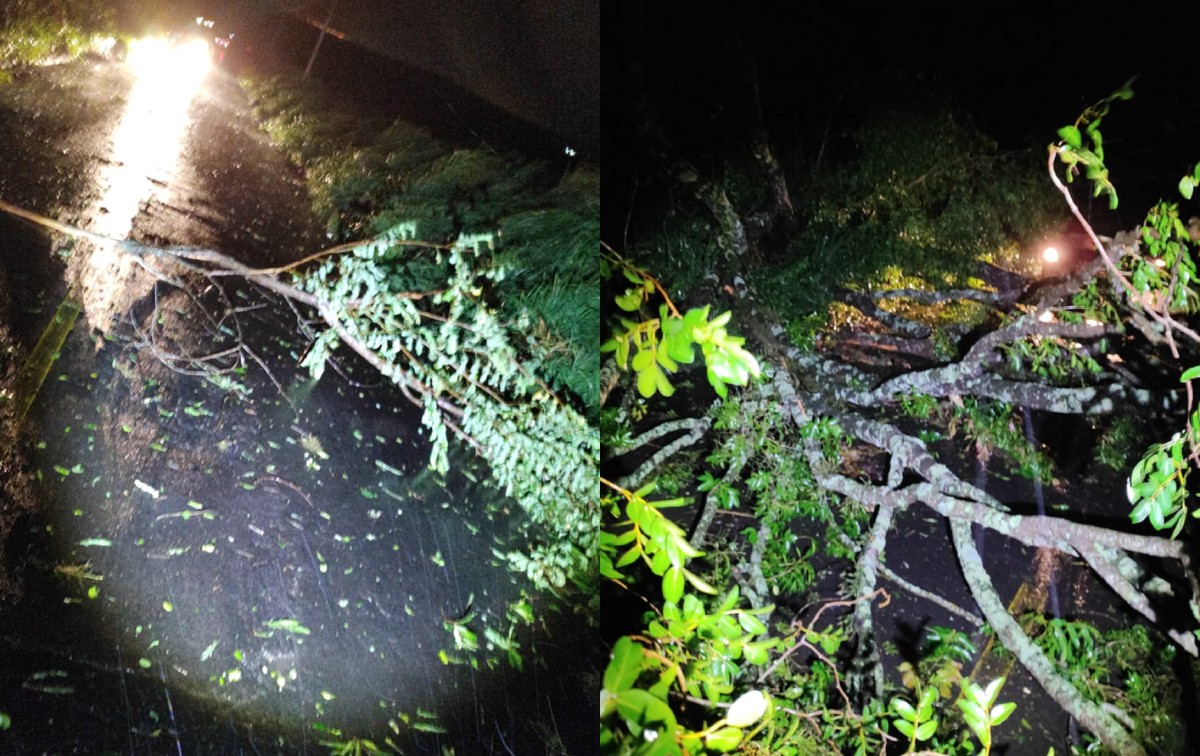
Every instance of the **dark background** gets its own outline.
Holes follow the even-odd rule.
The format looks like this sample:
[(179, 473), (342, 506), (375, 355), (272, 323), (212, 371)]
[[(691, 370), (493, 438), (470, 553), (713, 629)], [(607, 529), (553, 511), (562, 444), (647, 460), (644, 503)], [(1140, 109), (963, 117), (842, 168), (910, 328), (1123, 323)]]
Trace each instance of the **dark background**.
[[(338, 0), (329, 26), (345, 36), (342, 40), (327, 34), (313, 72), (319, 76), (329, 55), (344, 47), (364, 49), (452, 82), (526, 122), (556, 135), (583, 154), (593, 151), (599, 141), (600, 8), (598, 0), (568, 0), (564, 2), (539, 2), (535, 0), (500, 0), (489, 2), (460, 0)], [(200, 15), (214, 18), (241, 37), (236, 43), (255, 48), (300, 52), (302, 66), (319, 33), (308, 21), (325, 22), (333, 0), (300, 3), (294, 0), (221, 0), (162, 3), (151, 0), (138, 0), (127, 5), (122, 16), (128, 24), (173, 24)], [(380, 67), (378, 83), (385, 87), (390, 73)]]
[(1200, 73), (1192, 31), (1200, 17), (1200, 6), (1185, 4), (1129, 6), (1118, 11), (1080, 4), (1025, 6), (1010, 4), (787, 4), (727, 3), (684, 8), (670, 4), (624, 4), (608, 7), (602, 21), (605, 54), (602, 65), (606, 240), (619, 239), (632, 177), (651, 174), (654, 164), (641, 149), (631, 127), (640, 117), (630, 103), (630, 61), (639, 63), (671, 144), (700, 169), (743, 147), (745, 84), (740, 54), (730, 48), (731, 31), (754, 62), (765, 123), (777, 155), (792, 151), (810, 158), (828, 133), (832, 147), (873, 113), (918, 98), (938, 106), (964, 109), (1003, 149), (1028, 151), (1019, 159), (1042, 160), (1056, 130), (1136, 75), (1134, 100), (1118, 104), (1103, 125), (1108, 162), (1122, 201), (1118, 213), (1103, 224), (1130, 228), (1156, 198), (1180, 199), (1173, 187), (1200, 160)]

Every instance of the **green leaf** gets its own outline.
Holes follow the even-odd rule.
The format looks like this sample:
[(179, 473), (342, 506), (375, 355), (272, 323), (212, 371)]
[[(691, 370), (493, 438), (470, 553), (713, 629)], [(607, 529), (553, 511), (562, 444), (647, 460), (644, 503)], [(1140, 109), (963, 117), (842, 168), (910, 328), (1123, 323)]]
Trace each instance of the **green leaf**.
[(686, 331), (682, 331), (669, 339), (665, 335), (663, 340), (666, 347), (671, 358), (680, 363), (689, 364), (693, 362), (695, 358), (694, 342)]
[(911, 740), (914, 736), (915, 728), (911, 722), (901, 719), (893, 721), (895, 728), (903, 735)]
[(719, 397), (723, 399), (727, 397), (728, 391), (723, 381), (719, 378), (716, 375), (710, 367), (707, 371), (707, 377), (710, 383)]
[(703, 593), (713, 595), (717, 594), (717, 589), (712, 585), (690, 571), (684, 569), (684, 575), (688, 581), (697, 590)]
[(309, 628), (302, 625), (296, 620), (291, 618), (283, 618), (264, 622), (264, 625), (271, 629), (281, 630), (295, 634), (306, 635), (312, 634)]
[(656, 375), (659, 371), (657, 365), (651, 365), (649, 369), (643, 370), (638, 373), (637, 386), (640, 395), (644, 398), (649, 398), (653, 396), (656, 390), (657, 380)]
[(665, 373), (655, 365), (655, 376), (656, 386), (659, 392), (665, 397), (670, 397), (675, 393), (675, 389), (667, 377)]
[[(917, 717), (915, 708), (909, 702), (902, 698), (896, 697), (892, 702), (892, 706), (896, 713), (904, 719), (910, 722), (915, 721)], [(911, 737), (911, 733), (906, 733)]]
[(1005, 682), (1005, 677), (1001, 676), (992, 681), (983, 692), (982, 696), (976, 699), (981, 704), (985, 706), (990, 706), (997, 698), (1000, 690)]
[(1016, 708), (1016, 702), (1008, 702), (1000, 704), (993, 708), (990, 714), (992, 727), (998, 726), (1008, 718)]
[(1183, 373), (1180, 378), (1180, 382), (1187, 382), (1194, 379), (1200, 375), (1200, 365), (1191, 367)]
[(739, 622), (744, 630), (750, 634), (762, 634), (767, 631), (767, 627), (759, 620), (756, 617), (743, 613), (738, 615)]
[(1162, 530), (1166, 528), (1165, 519), (1165, 510), (1169, 508), (1169, 499), (1164, 500), (1163, 495), (1166, 491), (1162, 491), (1152, 502), (1152, 505), (1148, 511), (1148, 517), (1150, 525), (1156, 530)]
[(667, 570), (663, 577), (662, 587), (664, 599), (670, 602), (677, 602), (682, 598), (684, 582), (683, 568), (676, 565)]
[(672, 567), (670, 556), (665, 550), (661, 550), (652, 553), (650, 567), (652, 572), (657, 575), (664, 575), (670, 566)]
[(665, 723), (671, 727), (675, 727), (676, 721), (673, 713), (665, 702), (640, 689), (633, 688), (621, 692), (617, 697), (617, 710), (623, 719), (640, 727), (653, 727), (657, 723)]
[(737, 748), (741, 742), (743, 733), (741, 729), (734, 727), (723, 727), (705, 736), (705, 743), (708, 748), (721, 752), (727, 752)]
[(1082, 146), (1082, 136), (1078, 128), (1072, 124), (1058, 129), (1057, 134), (1061, 140), (1073, 148), (1078, 149)]
[(771, 638), (760, 641), (743, 644), (743, 653), (747, 662), (753, 665), (760, 666), (765, 665), (768, 661), (768, 651), (777, 645), (776, 639)]
[(931, 719), (918, 726), (916, 733), (916, 739), (919, 741), (929, 740), (935, 734), (938, 724), (937, 719)]
[(842, 639), (838, 635), (832, 634), (822, 636), (820, 643), (823, 650), (827, 655), (831, 655), (835, 654), (841, 645)]
[(645, 347), (641, 347), (634, 356), (631, 363), (632, 370), (639, 373), (644, 371), (651, 367), (655, 360), (655, 348), (651, 345)]
[(627, 566), (637, 560), (641, 553), (636, 545), (627, 550), (618, 560), (614, 566), (617, 569)]
[(973, 700), (966, 698), (962, 698), (957, 701), (957, 704), (962, 711), (966, 722), (978, 733), (977, 727), (984, 725), (987, 719), (986, 713), (982, 707)]
[(644, 656), (644, 648), (627, 636), (622, 636), (614, 645), (611, 658), (604, 675), (604, 689), (615, 695), (625, 691), (632, 687), (640, 674)]
[(625, 294), (615, 297), (615, 302), (620, 309), (629, 312), (637, 311), (640, 307), (642, 302), (643, 292), (637, 289), (629, 289)]
[(1132, 523), (1137, 524), (1145, 520), (1148, 515), (1153, 503), (1152, 499), (1143, 499), (1131, 510), (1130, 517)]

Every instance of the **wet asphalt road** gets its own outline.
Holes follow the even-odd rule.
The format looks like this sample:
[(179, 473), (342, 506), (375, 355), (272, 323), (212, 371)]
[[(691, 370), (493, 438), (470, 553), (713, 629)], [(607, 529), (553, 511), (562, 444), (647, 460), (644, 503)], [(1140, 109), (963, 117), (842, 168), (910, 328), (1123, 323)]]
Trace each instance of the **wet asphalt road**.
[[(170, 192), (145, 202), (129, 237), (149, 243), (189, 244), (214, 248), (251, 262), (278, 262), (320, 243), (319, 228), (313, 223), (300, 172), (270, 146), (251, 116), (246, 96), (227, 70), (213, 69), (192, 104), (180, 161), (177, 166), (162, 166), (150, 179), (160, 188), (169, 186)], [(0, 196), (9, 202), (84, 228), (92, 228), (106, 210), (96, 207), (108, 186), (102, 172), (112, 164), (113, 137), (129, 99), (134, 72), (119, 61), (87, 58), (59, 65), (27, 68), (15, 73), (13, 84), (0, 90), (0, 146), (4, 161), (0, 176)]]
[[(187, 122), (182, 124), (177, 156), (151, 157), (151, 165), (137, 165), (163, 131), (156, 127), (157, 113), (144, 118), (150, 128), (123, 139), (120, 129), (131, 112), (148, 106), (134, 101), (135, 75), (129, 64), (92, 58), (53, 66), (28, 68), (16, 74), (14, 83), (0, 91), (0, 199), (76, 227), (159, 246), (186, 245), (218, 250), (250, 264), (280, 264), (320, 248), (322, 236), (312, 217), (300, 172), (271, 147), (251, 116), (245, 95), (227, 70), (212, 70), (187, 109)], [(112, 292), (111, 277), (130, 278), (119, 301), (88, 307), (92, 326), (106, 331), (103, 316), (116, 316), (148, 291), (151, 277), (128, 262), (82, 266), (78, 255), (68, 259), (66, 279), (85, 291), (101, 283)], [(21, 260), (7, 260), (8, 273), (19, 283), (25, 274), (38, 284), (38, 274)]]

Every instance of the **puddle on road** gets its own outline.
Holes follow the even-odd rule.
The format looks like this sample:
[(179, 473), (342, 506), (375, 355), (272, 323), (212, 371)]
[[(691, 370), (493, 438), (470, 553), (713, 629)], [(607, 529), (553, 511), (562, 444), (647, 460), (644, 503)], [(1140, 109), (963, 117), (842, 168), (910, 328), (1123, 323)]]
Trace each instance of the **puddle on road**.
[[(342, 377), (330, 369), (316, 386), (294, 367), (303, 344), (290, 340), (282, 322), (266, 319), (245, 329), (254, 334), (282, 334), (253, 345), (279, 383), (287, 383), (286, 399), (258, 366), (234, 377), (249, 395), (226, 392), (199, 376), (171, 372), (146, 349), (137, 350), (72, 334), (30, 414), (38, 438), (34, 461), (66, 601), (102, 630), (98, 646), (119, 647), (123, 665), (165, 678), (170, 687), (233, 708), (241, 721), (262, 722), (280, 729), (326, 727), (352, 736), (391, 737), (400, 745), (416, 737), (461, 742), (463, 733), (510, 732), (524, 718), (521, 687), (518, 667), (535, 665), (535, 628), (527, 621), (545, 608), (507, 570), (495, 552), (507, 551), (516, 533), (516, 515), (496, 492), (475, 483), (467, 459), (443, 481), (426, 468), (428, 446), (419, 429), (419, 413), (365, 368)], [(174, 312), (164, 300), (159, 312)]]

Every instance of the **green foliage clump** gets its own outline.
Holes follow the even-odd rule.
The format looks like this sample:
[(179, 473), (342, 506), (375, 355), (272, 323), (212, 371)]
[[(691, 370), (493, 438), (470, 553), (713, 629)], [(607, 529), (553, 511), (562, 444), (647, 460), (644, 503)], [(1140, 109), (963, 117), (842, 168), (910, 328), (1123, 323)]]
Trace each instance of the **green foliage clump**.
[(1143, 624), (1103, 631), (1086, 621), (1051, 618), (1034, 614), (1023, 617), (1023, 624), (1032, 628), (1031, 637), (1060, 671), (1085, 698), (1097, 704), (1117, 706), (1130, 714), (1136, 739), (1155, 753), (1181, 753), (1185, 733), (1180, 725), (1181, 691), (1175, 666), (1176, 647), (1172, 644), (1156, 642)]
[(1107, 425), (1096, 445), (1096, 461), (1116, 471), (1124, 471), (1127, 467), (1128, 461), (1134, 454), (1134, 446), (1139, 440), (1141, 435), (1133, 420), (1125, 416), (1112, 419)]
[(58, 56), (75, 58), (92, 47), (98, 35), (111, 31), (113, 27), (113, 10), (88, 0), (61, 0), (48, 7), (46, 3), (35, 0), (7, 0), (0, 9), (0, 82), (8, 79), (4, 70), (18, 65), (32, 63)]
[(770, 651), (781, 645), (758, 616), (769, 614), (773, 608), (743, 609), (736, 585), (714, 606), (686, 589), (689, 584), (698, 592), (711, 594), (716, 591), (687, 568), (688, 561), (703, 554), (689, 545), (680, 528), (662, 515), (659, 509), (676, 505), (678, 501), (647, 501), (653, 484), (632, 493), (612, 486), (625, 502), (606, 496), (605, 506), (625, 518), (600, 536), (600, 572), (607, 580), (630, 580), (620, 571), (640, 562), (661, 579), (662, 610), (659, 616), (648, 621), (643, 636), (618, 638), (605, 673), (600, 696), (601, 754), (655, 753), (666, 754), (728, 752), (758, 731), (763, 716), (770, 717), (771, 699), (759, 689), (740, 694), (715, 723), (694, 730), (672, 707), (672, 690), (712, 704), (728, 702), (746, 667), (766, 665)]
[(1005, 155), (964, 116), (944, 107), (935, 109), (895, 109), (882, 113), (855, 131), (853, 156), (816, 180), (806, 195), (816, 198), (803, 212), (809, 224), (790, 244), (790, 261), (771, 270), (758, 289), (776, 311), (798, 315), (823, 312), (838, 288), (878, 286), (880, 273), (894, 267), (909, 273), (917, 272), (936, 285), (972, 274), (977, 260), (992, 257), (1016, 240), (1026, 239), (1048, 227), (1055, 220), (1053, 197), (1036, 170), (1037, 162)]
[[(599, 514), (595, 504), (595, 474), (599, 461), (599, 436), (583, 416), (553, 395), (527, 362), (526, 338), (533, 326), (528, 317), (509, 322), (499, 316), (487, 295), (504, 282), (509, 270), (493, 258), (490, 235), (462, 238), (448, 248), (410, 245), (416, 226), (410, 223), (353, 249), (350, 253), (326, 258), (297, 276), (297, 287), (322, 299), (325, 316), (333, 315), (337, 325), (318, 336), (303, 363), (319, 379), (330, 352), (342, 341), (358, 343), (360, 354), (424, 408), (422, 421), (432, 438), (431, 468), (447, 472), (450, 432), (469, 442), (489, 463), (495, 483), (530, 515), (530, 552), (506, 554), (511, 564), (540, 585), (562, 586), (570, 579), (586, 583), (592, 579)], [(428, 288), (413, 285), (429, 281)]]
[[(708, 381), (722, 399), (728, 394), (727, 385), (743, 386), (761, 374), (755, 357), (741, 347), (746, 338), (730, 334), (725, 327), (733, 314), (726, 311), (709, 321), (710, 306), (691, 309), (684, 313), (678, 311), (655, 277), (609, 250), (601, 259), (601, 274), (606, 278), (619, 272), (631, 285), (614, 298), (619, 309), (642, 320), (632, 320), (621, 317), (610, 338), (601, 345), (600, 352), (613, 352), (616, 364), (622, 370), (630, 368), (637, 374), (636, 385), (640, 396), (647, 399), (657, 394), (667, 397), (674, 395), (675, 389), (668, 376), (679, 370), (681, 364), (691, 364), (695, 359), (695, 351), (698, 346), (704, 359)], [(652, 302), (657, 291), (663, 297), (656, 318), (642, 315), (643, 307)]]
[(994, 452), (1001, 452), (1016, 465), (1018, 473), (1029, 479), (1040, 478), (1045, 484), (1052, 481), (1054, 468), (1052, 460), (1043, 450), (1028, 439), (1015, 407), (1007, 402), (967, 397), (945, 407), (933, 397), (920, 394), (910, 394), (900, 398), (900, 410), (910, 416), (925, 420), (936, 419), (947, 423), (948, 435), (962, 437), (973, 445), (977, 455), (986, 460)]
[[(828, 459), (837, 459), (844, 450), (845, 433), (827, 417), (797, 429), (793, 427), (778, 405), (764, 402), (744, 402), (738, 397), (729, 397), (717, 408), (714, 429), (718, 435), (717, 443), (707, 462), (720, 470), (740, 459), (749, 459), (746, 489), (752, 497), (755, 520), (770, 531), (763, 546), (762, 571), (774, 595), (799, 595), (815, 581), (815, 571), (811, 561), (820, 542), (822, 554), (843, 558), (852, 556), (842, 539), (857, 540), (866, 525), (865, 511), (854, 502), (821, 489), (803, 456), (794, 451), (804, 439), (819, 443)], [(805, 546), (799, 532), (813, 532), (814, 527), (824, 528), (824, 535)], [(742, 533), (752, 545), (758, 540), (757, 528), (748, 528)], [(716, 485), (714, 476), (706, 477)]]
[[(273, 140), (304, 168), (315, 212), (335, 240), (358, 239), (383, 233), (400, 224), (416, 223), (416, 234), (425, 241), (448, 242), (465, 233), (489, 229), (497, 232), (498, 262), (508, 269), (507, 283), (491, 292), (498, 311), (513, 322), (524, 319), (531, 326), (522, 348), (531, 365), (554, 389), (568, 392), (593, 421), (598, 411), (599, 357), (593, 348), (599, 339), (599, 279), (594, 260), (599, 230), (599, 171), (584, 165), (564, 176), (542, 162), (483, 149), (454, 150), (417, 126), (398, 120), (385, 124), (360, 124), (345, 115), (318, 84), (277, 78), (264, 81), (244, 81), (258, 115)], [(440, 271), (425, 281), (415, 261), (404, 270), (418, 291), (436, 283)]]
[(541, 371), (552, 384), (582, 398), (590, 417), (598, 411), (600, 354), (591, 347), (600, 342), (600, 278), (595, 262), (595, 244), (600, 235), (599, 170), (585, 168), (574, 171), (562, 184), (546, 194), (538, 207), (503, 218), (499, 225), (504, 241), (499, 257), (508, 268), (513, 292), (503, 300), (502, 309), (514, 315), (525, 310), (537, 320), (540, 338), (531, 340), (530, 349), (537, 355)]

